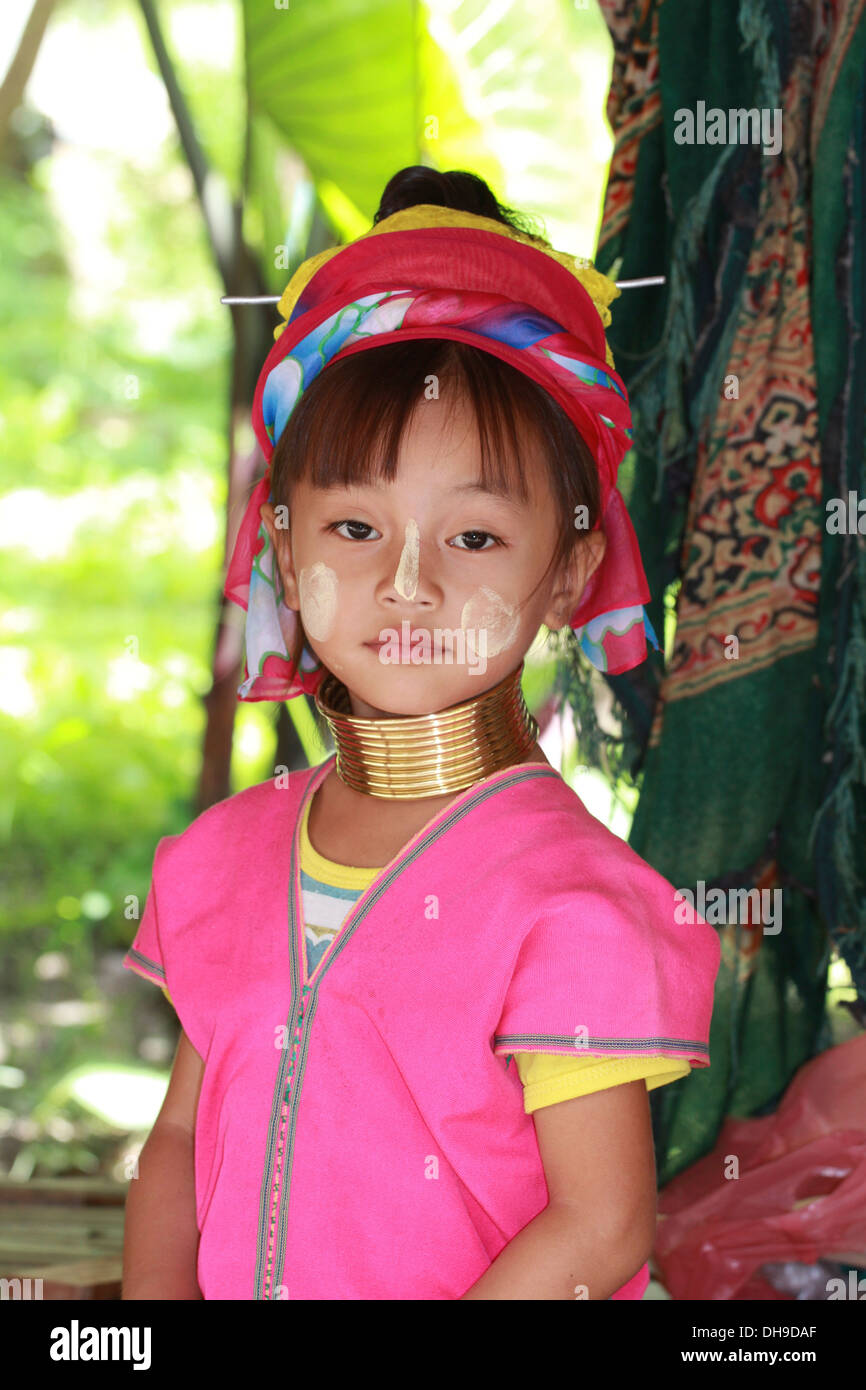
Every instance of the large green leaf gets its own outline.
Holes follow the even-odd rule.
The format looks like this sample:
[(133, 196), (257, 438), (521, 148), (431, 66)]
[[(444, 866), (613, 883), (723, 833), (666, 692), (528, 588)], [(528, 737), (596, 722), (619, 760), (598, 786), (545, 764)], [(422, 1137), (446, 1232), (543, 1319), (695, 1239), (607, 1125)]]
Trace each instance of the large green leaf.
[(275, 9), (271, 0), (243, 0), (249, 91), (254, 110), (268, 116), (290, 148), (304, 160), (327, 212), (343, 237), (354, 237), (367, 229), (387, 179), (400, 167), (421, 162), (440, 168), (468, 168), (485, 178), (502, 200), (544, 219), (541, 227), (560, 248), (592, 255), (612, 140), (603, 116), (611, 63), (611, 42), (597, 0), (442, 0), (286, 0), (287, 9)]
[(502, 169), (485, 144), (481, 123), (466, 111), (458, 78), (449, 58), (429, 33), (427, 9), (412, 0), (318, 0), (313, 4), (292, 3), (280, 10), (262, 0), (243, 0), (249, 96), (254, 110), (267, 114), (290, 147), (300, 155), (315, 180), (320, 198), (343, 236), (356, 236), (368, 227), (386, 182), (398, 168), (422, 162), (439, 167), (469, 167), (496, 185), (501, 183)]

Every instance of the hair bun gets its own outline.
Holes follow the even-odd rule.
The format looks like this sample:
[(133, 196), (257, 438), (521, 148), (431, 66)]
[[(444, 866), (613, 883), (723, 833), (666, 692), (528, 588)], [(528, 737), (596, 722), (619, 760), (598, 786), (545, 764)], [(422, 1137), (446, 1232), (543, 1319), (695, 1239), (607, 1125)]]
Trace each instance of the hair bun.
[(500, 208), (489, 186), (477, 176), (465, 171), (441, 172), (423, 165), (408, 166), (397, 172), (387, 183), (374, 218), (374, 224), (399, 211), (421, 204), (441, 206), (472, 214), (501, 219)]
[(523, 215), (499, 203), (487, 183), (475, 174), (461, 170), (442, 172), (423, 165), (407, 167), (397, 172), (386, 185), (373, 220), (374, 225), (397, 212), (419, 205), (426, 204), (444, 207), (498, 221), (547, 245)]

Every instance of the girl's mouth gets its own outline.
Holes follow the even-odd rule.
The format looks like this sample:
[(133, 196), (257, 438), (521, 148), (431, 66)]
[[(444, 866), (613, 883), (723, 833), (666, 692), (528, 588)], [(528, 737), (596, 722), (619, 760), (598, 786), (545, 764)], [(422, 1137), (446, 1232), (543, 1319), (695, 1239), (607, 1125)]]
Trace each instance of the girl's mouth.
[[(411, 652), (413, 643), (431, 642), (430, 634), (422, 630), (416, 630), (410, 634), (405, 631), (395, 639), (400, 651)], [(368, 648), (377, 653), (395, 642), (394, 636), (387, 638), (375, 639), (363, 644)]]

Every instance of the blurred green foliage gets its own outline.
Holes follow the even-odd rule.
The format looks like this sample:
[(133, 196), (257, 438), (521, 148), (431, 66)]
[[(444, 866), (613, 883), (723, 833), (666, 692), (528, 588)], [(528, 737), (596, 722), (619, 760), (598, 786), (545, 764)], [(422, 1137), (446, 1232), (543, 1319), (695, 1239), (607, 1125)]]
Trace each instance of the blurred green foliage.
[[(169, 151), (146, 178), (103, 156), (115, 190), (102, 240), (104, 272), (118, 283), (114, 295), (82, 296), (81, 251), (56, 215), (49, 155), (27, 175), (0, 170), (0, 483), (3, 542), (0, 602), (2, 837), (2, 995), (0, 1169), (18, 1152), (17, 1174), (98, 1168), (102, 1151), (92, 1120), (58, 1114), (47, 1128), (30, 1119), (42, 1094), (75, 1064), (134, 1057), (143, 1047), (160, 1066), (171, 1060), (173, 1013), (157, 992), (118, 968), (146, 899), (155, 842), (188, 825), (199, 768), (205, 692), (221, 575), (225, 505), (226, 407), (230, 328), (194, 201), (176, 152)], [(56, 973), (39, 976), (46, 957)], [(105, 978), (106, 952), (115, 967)]]
[[(44, 161), (29, 182), (0, 179), (6, 254), (0, 263), (0, 392), (3, 444), (0, 465), (5, 514), (19, 520), (3, 561), (3, 645), (15, 649), (25, 685), (17, 717), (0, 718), (0, 747), (7, 801), (3, 824), (7, 878), (0, 927), (71, 937), (75, 930), (57, 921), (56, 902), (98, 888), (116, 905), (147, 884), (154, 837), (183, 827), (198, 765), (202, 714), (197, 696), (208, 687), (209, 650), (222, 553), (228, 330), (193, 204), (168, 193), (159, 200), (160, 235), (156, 236), (154, 189), (128, 188), (126, 205), (142, 255), (129, 246), (134, 279), (109, 316), (84, 318), (73, 308), (72, 271), (40, 177)], [(177, 352), (148, 352), (135, 340), (135, 301), (163, 295), (172, 282), (210, 285), (214, 309), (199, 313), (172, 334)], [(105, 914), (96, 934), (103, 944), (124, 939), (129, 926), (115, 910)]]

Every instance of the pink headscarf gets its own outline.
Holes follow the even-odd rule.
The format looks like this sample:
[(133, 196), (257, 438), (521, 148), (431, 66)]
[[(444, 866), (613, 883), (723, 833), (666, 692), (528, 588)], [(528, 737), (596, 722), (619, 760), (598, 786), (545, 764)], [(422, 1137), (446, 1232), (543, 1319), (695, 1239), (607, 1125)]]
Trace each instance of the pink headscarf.
[(240, 700), (280, 700), (317, 690), (325, 668), (306, 647), (297, 670), (290, 659), (298, 616), (284, 604), (271, 540), (260, 514), (261, 505), (272, 500), (270, 466), (273, 449), (303, 389), (327, 365), (357, 351), (399, 340), (442, 338), (468, 343), (501, 358), (542, 385), (572, 420), (598, 463), (602, 512), (596, 525), (607, 537), (606, 553), (587, 583), (570, 622), (591, 662), (600, 670), (617, 675), (647, 658), (647, 636), (658, 650), (659, 644), (643, 606), (650, 596), (634, 530), (616, 483), (619, 466), (632, 441), (631, 418), (626, 389), (614, 366), (603, 328), (610, 318), (607, 301), (620, 291), (588, 263), (538, 246), (498, 222), (438, 207), (418, 206), (384, 220), (351, 244), (322, 253), (299, 267), (279, 304), (286, 317), (259, 377), (253, 408), (253, 426), (267, 461), (266, 473), (252, 493), (237, 537), (224, 588), (225, 596), (246, 610), (245, 678), (237, 693)]

